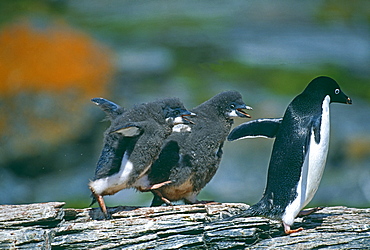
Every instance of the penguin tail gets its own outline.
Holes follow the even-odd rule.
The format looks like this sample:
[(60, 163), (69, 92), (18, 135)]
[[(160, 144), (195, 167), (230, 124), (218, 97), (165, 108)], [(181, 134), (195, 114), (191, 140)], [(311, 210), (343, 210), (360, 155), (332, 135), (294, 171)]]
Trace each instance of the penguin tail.
[(261, 208), (260, 203), (258, 203), (248, 208), (243, 214), (245, 214), (246, 218), (247, 217), (263, 216), (264, 215), (260, 208)]
[(90, 207), (97, 202), (97, 201), (94, 195), (91, 195), (92, 200), (89, 206)]
[(267, 217), (271, 217), (271, 214), (272, 204), (268, 202), (268, 200), (266, 196), (264, 196), (260, 201), (255, 204), (251, 206), (246, 210), (242, 212), (239, 214), (237, 214), (226, 219), (227, 221), (232, 220), (236, 218), (245, 217), (253, 217), (260, 216)]
[(229, 217), (224, 220), (229, 221), (230, 221), (237, 218), (244, 217), (250, 217), (263, 216), (264, 214), (260, 211), (260, 207), (259, 203), (258, 203), (254, 205), (249, 207), (248, 209), (236, 215)]

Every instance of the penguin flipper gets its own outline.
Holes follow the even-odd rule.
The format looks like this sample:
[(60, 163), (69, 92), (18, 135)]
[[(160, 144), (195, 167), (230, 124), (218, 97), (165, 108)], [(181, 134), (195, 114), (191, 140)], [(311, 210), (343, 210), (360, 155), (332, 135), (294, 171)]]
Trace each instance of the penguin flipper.
[(123, 113), (123, 108), (117, 104), (110, 101), (106, 99), (102, 98), (95, 98), (91, 99), (91, 101), (101, 108), (108, 116), (111, 119), (113, 119), (119, 115)]
[(259, 119), (247, 122), (240, 125), (233, 129), (230, 133), (227, 140), (232, 141), (241, 139), (261, 137), (270, 138), (274, 138), (276, 135), (281, 123), (283, 119), (284, 118), (262, 118), (264, 119)]
[(171, 173), (171, 169), (172, 169), (179, 163), (180, 159), (180, 148), (177, 141), (171, 140), (170, 140), (163, 146), (161, 151), (158, 157), (152, 165), (148, 177), (151, 183), (160, 183), (166, 181), (168, 181)]
[(125, 137), (132, 137), (140, 135), (142, 126), (140, 124), (136, 123), (132, 123), (119, 127), (121, 128), (115, 129), (110, 133), (118, 133)]

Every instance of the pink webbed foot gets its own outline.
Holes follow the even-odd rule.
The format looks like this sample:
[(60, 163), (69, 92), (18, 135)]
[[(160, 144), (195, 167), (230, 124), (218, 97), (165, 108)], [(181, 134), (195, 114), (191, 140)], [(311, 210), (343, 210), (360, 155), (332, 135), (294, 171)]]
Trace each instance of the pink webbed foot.
[(290, 225), (288, 225), (283, 222), (284, 230), (284, 231), (287, 235), (298, 232), (303, 230), (303, 228), (301, 227), (297, 229), (291, 229)]

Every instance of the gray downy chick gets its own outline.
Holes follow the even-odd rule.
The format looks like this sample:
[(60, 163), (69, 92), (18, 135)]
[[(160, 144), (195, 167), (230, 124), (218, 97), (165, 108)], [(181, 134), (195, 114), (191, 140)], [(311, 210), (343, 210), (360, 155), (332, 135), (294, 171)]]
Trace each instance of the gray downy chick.
[(106, 219), (111, 217), (108, 213), (103, 198), (106, 195), (112, 195), (123, 189), (131, 188), (135, 188), (141, 191), (147, 191), (153, 188), (157, 188), (160, 184), (153, 187), (145, 177), (153, 162), (160, 152), (163, 142), (171, 133), (174, 125), (182, 123), (191, 123), (186, 117), (195, 114), (188, 112), (178, 98), (169, 98), (138, 105), (130, 109), (125, 110), (116, 104), (102, 98), (95, 98), (91, 100), (107, 113), (108, 118), (111, 122), (111, 126), (106, 131), (104, 135), (104, 145), (96, 167), (95, 175), (93, 179), (89, 184), (93, 199), (92, 204), (97, 201)]
[(152, 202), (152, 206), (158, 206), (164, 203), (171, 204), (170, 202), (181, 200), (188, 204), (198, 203), (197, 196), (202, 189), (214, 176), (219, 166), (223, 152), (222, 151), (224, 143), (233, 123), (233, 118), (237, 117), (250, 118), (250, 115), (244, 112), (243, 109), (252, 109), (243, 102), (242, 97), (237, 91), (226, 91), (215, 96), (191, 110), (198, 115), (191, 120), (195, 123), (188, 126), (176, 126), (173, 133), (167, 139), (164, 144), (158, 159), (154, 162), (148, 177), (151, 184), (160, 183), (167, 181), (171, 182), (169, 184), (152, 191), (154, 198)]

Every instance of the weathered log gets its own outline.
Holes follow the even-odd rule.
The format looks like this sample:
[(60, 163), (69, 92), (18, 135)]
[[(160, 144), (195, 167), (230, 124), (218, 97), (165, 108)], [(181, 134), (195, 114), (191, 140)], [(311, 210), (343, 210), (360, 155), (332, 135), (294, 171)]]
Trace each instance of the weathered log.
[(75, 209), (63, 208), (64, 202), (52, 202), (24, 205), (0, 205), (0, 249), (10, 249), (39, 248), (48, 249), (67, 249), (71, 248), (82, 249), (177, 249), (181, 248), (194, 249), (221, 249), (236, 248), (259, 249), (304, 249), (319, 248), (342, 249), (370, 249), (370, 209), (361, 209), (342, 207), (331, 207), (325, 208), (311, 215), (296, 220), (294, 227), (305, 227), (303, 231), (290, 235), (284, 235), (283, 229), (280, 222), (258, 217), (225, 219), (244, 210), (249, 206), (244, 204), (232, 203), (201, 205), (181, 205), (170, 207), (116, 207), (108, 209), (113, 215), (113, 220), (102, 220), (103, 216), (98, 208)]

